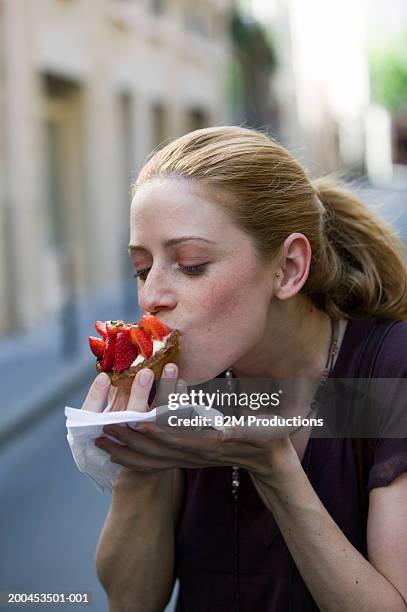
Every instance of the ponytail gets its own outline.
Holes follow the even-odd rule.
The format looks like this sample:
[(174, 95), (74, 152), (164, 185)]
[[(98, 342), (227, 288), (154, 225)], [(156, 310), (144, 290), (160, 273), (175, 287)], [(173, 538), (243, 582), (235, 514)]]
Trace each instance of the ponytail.
[(402, 320), (407, 319), (407, 272), (405, 247), (394, 230), (354, 195), (329, 178), (322, 178), (313, 182), (314, 190), (323, 207), (322, 242), (320, 252), (320, 262), (316, 261), (305, 291), (316, 304), (334, 316), (348, 318), (363, 316), (371, 316)]

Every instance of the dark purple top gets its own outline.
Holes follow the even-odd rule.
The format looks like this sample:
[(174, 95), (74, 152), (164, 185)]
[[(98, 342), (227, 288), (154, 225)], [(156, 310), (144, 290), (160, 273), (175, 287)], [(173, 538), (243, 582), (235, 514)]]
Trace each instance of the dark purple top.
[[(247, 471), (240, 470), (240, 490), (238, 506), (238, 524), (235, 518), (236, 507), (231, 493), (231, 468), (186, 469), (187, 491), (183, 513), (177, 534), (176, 549), (176, 574), (180, 581), (177, 612), (286, 612), (315, 612), (319, 610), (296, 567), (272, 514), (261, 501)], [(302, 465), (312, 485), (328, 512), (354, 547), (365, 555), (366, 529), (360, 508), (352, 443), (350, 439), (310, 438), (302, 461)], [(397, 439), (377, 439), (374, 460), (368, 479), (368, 490), (390, 484), (396, 477), (407, 471), (407, 438)], [(381, 348), (373, 374), (377, 378), (407, 378), (407, 322), (399, 322), (390, 331)], [(377, 324), (376, 318), (354, 319), (348, 324), (336, 363), (331, 376), (335, 378), (356, 378), (359, 351), (370, 329)], [(235, 557), (236, 541), (239, 549), (238, 602)]]

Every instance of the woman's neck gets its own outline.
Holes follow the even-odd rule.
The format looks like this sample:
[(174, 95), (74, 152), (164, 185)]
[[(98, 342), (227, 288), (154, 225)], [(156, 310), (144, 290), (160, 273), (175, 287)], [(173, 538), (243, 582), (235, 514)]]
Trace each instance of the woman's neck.
[[(239, 378), (251, 377), (266, 378), (292, 378), (303, 377), (318, 378), (322, 375), (327, 360), (331, 338), (331, 324), (329, 316), (324, 312), (304, 301), (299, 301), (295, 304), (273, 304), (268, 316), (262, 338), (251, 351), (238, 360), (232, 367), (235, 376)], [(338, 350), (335, 356), (336, 359), (346, 328), (346, 320), (339, 320)]]

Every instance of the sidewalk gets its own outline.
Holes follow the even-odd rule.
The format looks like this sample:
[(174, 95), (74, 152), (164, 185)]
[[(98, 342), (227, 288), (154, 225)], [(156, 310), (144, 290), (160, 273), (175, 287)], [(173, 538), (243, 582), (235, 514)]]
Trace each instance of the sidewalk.
[(10, 442), (14, 437), (48, 412), (53, 410), (62, 412), (66, 396), (73, 390), (92, 381), (96, 375), (95, 360), (89, 349), (88, 335), (97, 335), (93, 328), (94, 321), (118, 318), (126, 320), (137, 320), (139, 316), (135, 283), (130, 286), (116, 287), (112, 290), (79, 298), (77, 305), (77, 323), (73, 330), (65, 329), (66, 338), (73, 340), (77, 328), (78, 349), (74, 356), (63, 356), (63, 327), (60, 320), (55, 319), (27, 333), (6, 338), (0, 341), (0, 350), (1, 392), (2, 404), (0, 408), (0, 447)]

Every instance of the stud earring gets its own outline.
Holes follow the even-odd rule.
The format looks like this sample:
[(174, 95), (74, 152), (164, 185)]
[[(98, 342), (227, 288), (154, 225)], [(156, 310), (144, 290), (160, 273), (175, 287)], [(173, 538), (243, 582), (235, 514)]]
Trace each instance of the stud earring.
[(281, 276), (279, 275), (281, 274), (277, 273), (274, 275), (278, 278)]

